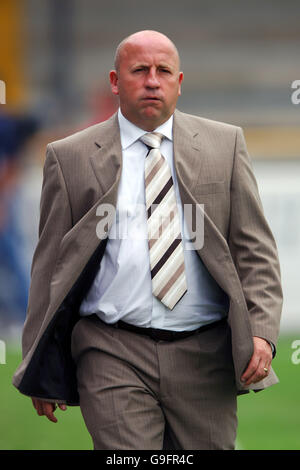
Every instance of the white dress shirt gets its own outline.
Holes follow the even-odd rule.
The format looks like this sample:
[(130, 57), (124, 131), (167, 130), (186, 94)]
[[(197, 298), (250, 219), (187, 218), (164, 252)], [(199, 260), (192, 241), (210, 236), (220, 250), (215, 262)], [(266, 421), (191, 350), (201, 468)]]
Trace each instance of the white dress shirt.
[[(118, 114), (122, 152), (122, 172), (119, 186), (115, 221), (109, 233), (107, 244), (98, 272), (90, 289), (80, 307), (80, 315), (84, 316), (95, 313), (106, 323), (111, 324), (121, 319), (126, 322), (137, 326), (157, 328), (178, 331), (194, 329), (220, 319), (228, 313), (228, 298), (208, 272), (195, 250), (184, 249), (184, 254), (187, 285), (187, 292), (171, 311), (152, 294), (145, 200), (144, 165), (148, 149), (139, 139), (146, 132), (127, 120), (119, 109)], [(182, 230), (182, 242), (189, 241), (189, 234), (184, 218), (173, 160), (173, 115), (167, 121), (155, 130), (165, 136), (161, 145), (161, 152), (169, 164), (172, 174)]]

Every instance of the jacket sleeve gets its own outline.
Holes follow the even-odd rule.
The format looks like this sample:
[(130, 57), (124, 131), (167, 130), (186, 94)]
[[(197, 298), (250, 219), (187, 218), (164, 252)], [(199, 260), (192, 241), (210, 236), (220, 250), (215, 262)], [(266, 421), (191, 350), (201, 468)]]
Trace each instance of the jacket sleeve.
[(235, 152), (231, 184), (231, 213), (229, 239), (229, 244), (231, 252), (242, 286), (249, 313), (253, 336), (259, 336), (276, 345), (278, 337), (282, 305), (282, 292), (280, 276), (280, 269), (276, 245), (272, 234), (265, 217), (250, 159), (246, 147), (244, 136), (241, 128), (237, 128)]
[(26, 318), (23, 330), (22, 341), (23, 359), (31, 347), (41, 326), (49, 304), (50, 283), (52, 275), (56, 262), (60, 243), (63, 237), (72, 228), (72, 218), (70, 205), (66, 186), (62, 171), (54, 150), (50, 143), (47, 147), (46, 158), (43, 171), (43, 183), (40, 204), (39, 240), (34, 253), (31, 270), (31, 280)]

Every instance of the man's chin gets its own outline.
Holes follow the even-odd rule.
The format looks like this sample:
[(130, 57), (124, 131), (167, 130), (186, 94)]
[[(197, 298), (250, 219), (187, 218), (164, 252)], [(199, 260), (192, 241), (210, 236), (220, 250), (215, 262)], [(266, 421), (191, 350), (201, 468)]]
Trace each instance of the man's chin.
[(162, 116), (162, 113), (160, 108), (157, 103), (154, 102), (152, 105), (152, 103), (147, 105), (148, 106), (143, 107), (141, 114), (145, 119), (149, 119), (160, 120)]

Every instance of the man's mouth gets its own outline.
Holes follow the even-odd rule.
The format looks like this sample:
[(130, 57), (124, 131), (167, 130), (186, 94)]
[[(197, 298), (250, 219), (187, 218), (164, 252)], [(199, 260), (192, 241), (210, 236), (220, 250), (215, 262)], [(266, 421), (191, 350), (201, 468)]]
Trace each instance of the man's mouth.
[(153, 96), (148, 96), (141, 99), (144, 99), (142, 100), (149, 101), (161, 101), (160, 98)]

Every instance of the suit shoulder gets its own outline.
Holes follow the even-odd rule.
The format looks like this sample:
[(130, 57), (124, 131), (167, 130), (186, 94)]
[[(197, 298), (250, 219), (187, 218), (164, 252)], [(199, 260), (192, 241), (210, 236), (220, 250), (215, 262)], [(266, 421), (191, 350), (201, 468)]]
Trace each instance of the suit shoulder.
[(186, 125), (195, 129), (199, 128), (208, 132), (217, 132), (236, 135), (237, 131), (241, 127), (228, 123), (214, 120), (207, 118), (186, 113), (176, 110), (176, 114), (180, 120), (184, 120)]
[(63, 138), (51, 142), (47, 145), (52, 147), (56, 151), (63, 151), (67, 149), (74, 148), (84, 146), (94, 145), (95, 140), (106, 134), (107, 128), (113, 125), (115, 114), (112, 117), (105, 121), (101, 122), (80, 130)]

